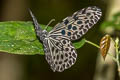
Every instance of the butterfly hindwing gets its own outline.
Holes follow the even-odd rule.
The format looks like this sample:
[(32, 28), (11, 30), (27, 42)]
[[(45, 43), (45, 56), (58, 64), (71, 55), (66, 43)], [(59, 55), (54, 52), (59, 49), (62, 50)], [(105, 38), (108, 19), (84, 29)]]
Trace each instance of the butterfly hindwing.
[(57, 24), (51, 32), (50, 30), (50, 34), (52, 35), (56, 35), (58, 34), (63, 36), (67, 36), (71, 39), (69, 40), (76, 40), (78, 39), (86, 33), (93, 25), (97, 23), (97, 22), (100, 18), (102, 14), (101, 10), (99, 8), (95, 7), (87, 7), (89, 8), (84, 8), (81, 10), (76, 12), (71, 16), (65, 18), (62, 22)]
[(46, 59), (51, 67), (52, 70), (55, 71), (61, 72), (65, 70), (66, 69), (70, 68), (76, 61), (77, 55), (75, 48), (73, 47), (71, 42), (68, 38), (64, 38), (59, 36), (59, 37), (56, 38), (60, 40), (59, 41), (52, 38), (53, 37), (49, 38), (48, 42), (49, 50), (50, 53), (46, 53)]

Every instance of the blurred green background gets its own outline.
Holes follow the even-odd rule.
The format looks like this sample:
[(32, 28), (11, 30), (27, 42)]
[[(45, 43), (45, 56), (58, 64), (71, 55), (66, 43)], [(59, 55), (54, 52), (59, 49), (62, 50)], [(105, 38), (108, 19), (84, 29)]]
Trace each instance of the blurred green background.
[[(22, 55), (15, 55), (4, 53), (0, 53), (0, 80), (93, 80), (94, 75), (95, 71), (96, 61), (97, 55), (99, 50), (96, 48), (88, 44), (84, 44), (86, 45), (79, 49), (77, 49), (78, 57), (75, 65), (61, 73), (53, 72), (50, 68), (44, 57), (45, 56), (39, 55), (30, 56)], [(82, 37), (82, 38), (85, 37), (86, 39), (91, 41), (97, 44), (99, 44), (99, 41), (103, 35), (102, 31), (101, 33), (100, 30), (100, 24), (105, 20), (105, 16), (107, 11), (107, 8), (109, 4), (109, 0), (1, 0), (0, 3), (0, 21), (30, 21), (32, 20), (29, 14), (28, 9), (30, 8), (34, 14), (37, 18), (39, 23), (42, 24), (46, 25), (50, 20), (54, 18), (56, 21), (51, 24), (50, 26), (53, 26), (59, 22), (66, 17), (71, 15), (76, 11), (89, 6), (96, 6), (100, 8), (101, 8), (103, 15), (100, 20), (93, 28), (89, 30), (87, 34)]]

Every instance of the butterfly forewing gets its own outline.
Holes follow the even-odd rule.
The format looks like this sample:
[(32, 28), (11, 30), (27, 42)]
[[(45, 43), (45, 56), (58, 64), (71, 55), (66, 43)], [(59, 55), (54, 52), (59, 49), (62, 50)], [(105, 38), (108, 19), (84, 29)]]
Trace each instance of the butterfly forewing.
[(99, 8), (95, 7), (87, 7), (89, 8), (85, 8), (81, 10), (76, 12), (71, 16), (65, 18), (62, 22), (57, 24), (53, 30), (51, 31), (50, 32), (51, 35), (55, 35), (59, 34), (57, 35), (67, 36), (72, 40), (76, 40), (78, 39), (86, 33), (93, 25), (97, 23), (97, 22), (100, 18), (102, 14), (101, 10)]

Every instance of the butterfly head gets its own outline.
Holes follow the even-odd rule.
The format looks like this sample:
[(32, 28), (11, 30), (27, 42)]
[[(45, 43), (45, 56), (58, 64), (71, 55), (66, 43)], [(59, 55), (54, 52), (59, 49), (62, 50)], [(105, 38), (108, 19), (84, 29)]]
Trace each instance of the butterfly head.
[(44, 40), (46, 37), (48, 33), (46, 30), (43, 30), (39, 36), (41, 41), (45, 41)]

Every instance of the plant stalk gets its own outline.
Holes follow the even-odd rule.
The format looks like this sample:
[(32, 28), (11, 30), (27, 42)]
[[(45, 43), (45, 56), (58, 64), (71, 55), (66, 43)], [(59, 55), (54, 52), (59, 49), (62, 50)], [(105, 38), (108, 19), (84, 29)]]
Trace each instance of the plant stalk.
[(94, 46), (98, 48), (99, 48), (101, 47), (96, 44), (90, 41), (86, 40), (85, 41), (85, 42)]

